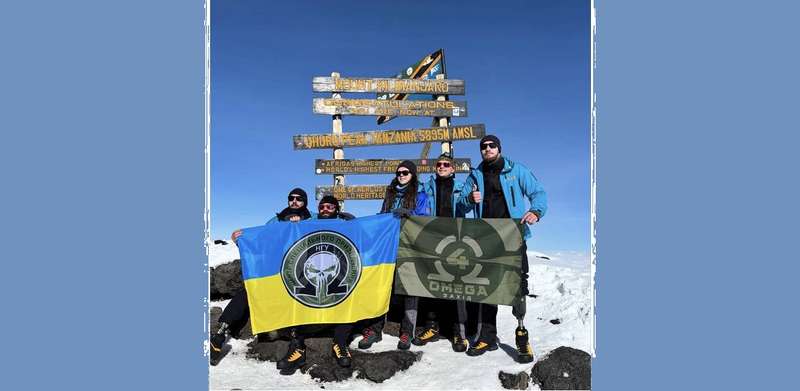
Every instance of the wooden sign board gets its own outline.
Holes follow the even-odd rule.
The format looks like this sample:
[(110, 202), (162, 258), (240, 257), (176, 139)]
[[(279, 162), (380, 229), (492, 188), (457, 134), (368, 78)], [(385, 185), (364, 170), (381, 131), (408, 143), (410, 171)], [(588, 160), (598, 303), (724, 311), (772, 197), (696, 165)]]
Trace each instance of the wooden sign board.
[(430, 79), (426, 80), (408, 79), (384, 78), (345, 78), (323, 77), (314, 77), (312, 81), (312, 88), (314, 92), (341, 92), (364, 93), (394, 93), (417, 94), (444, 95), (465, 95), (465, 84), (463, 80), (447, 79)]
[(354, 99), (313, 98), (313, 110), (314, 114), (341, 115), (397, 116), (453, 117), (467, 117), (467, 106), (465, 101), (445, 101), (423, 100), (416, 101), (400, 100)]
[[(347, 159), (341, 159), (329, 160), (317, 159), (315, 162), (315, 173), (319, 175), (328, 174), (394, 174), (399, 164), (404, 160), (398, 159), (393, 160), (383, 159), (365, 159), (361, 160)], [(434, 173), (436, 167), (437, 159), (407, 159), (414, 162), (417, 167), (418, 174), (427, 173)], [(470, 159), (455, 159), (455, 164), (456, 172), (461, 173), (469, 172), (471, 164)]]
[(382, 200), (385, 196), (387, 185), (362, 185), (334, 186), (331, 185), (327, 186), (316, 186), (315, 193), (317, 201), (327, 194), (332, 194), (339, 200)]
[(408, 129), (360, 131), (340, 134), (325, 133), (319, 134), (302, 134), (293, 136), (294, 150), (312, 149), (354, 147), (419, 143), (479, 139), (485, 136), (485, 124), (471, 124), (456, 126)]

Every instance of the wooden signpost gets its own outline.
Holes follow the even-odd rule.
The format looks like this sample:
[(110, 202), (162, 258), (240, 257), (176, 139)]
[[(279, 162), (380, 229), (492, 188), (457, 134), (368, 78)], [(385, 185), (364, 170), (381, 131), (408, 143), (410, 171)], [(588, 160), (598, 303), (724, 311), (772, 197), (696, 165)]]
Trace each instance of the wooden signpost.
[(293, 136), (293, 145), (295, 150), (306, 149), (323, 149), (349, 147), (364, 147), (368, 146), (402, 144), (434, 142), (445, 142), (463, 140), (479, 139), (485, 136), (485, 124), (470, 124), (447, 127), (439, 127), (408, 129), (359, 131), (337, 134), (328, 133), (314, 134), (302, 134)]
[[(393, 174), (403, 159), (344, 159), (344, 148), (417, 143), (424, 144), (420, 159), (410, 159), (416, 164), (418, 174), (435, 172), (436, 159), (427, 159), (432, 142), (441, 142), (442, 152), (452, 153), (452, 141), (480, 139), (486, 135), (485, 124), (450, 125), (450, 117), (467, 117), (467, 101), (448, 101), (448, 95), (465, 95), (465, 81), (445, 78), (443, 50), (439, 49), (406, 68), (394, 78), (343, 77), (334, 71), (329, 77), (314, 77), (312, 81), (312, 92), (331, 93), (330, 97), (313, 98), (313, 113), (333, 116), (331, 133), (301, 134), (293, 136), (293, 146), (295, 150), (317, 149), (333, 149), (333, 160), (319, 159), (315, 160), (315, 174), (320, 175), (333, 175), (334, 182), (333, 186), (317, 186), (315, 191), (316, 200), (327, 194), (332, 194), (344, 204), (342, 200), (378, 200), (384, 198), (387, 185), (345, 185), (345, 174)], [(343, 133), (342, 115), (377, 116), (379, 125), (397, 116), (412, 116), (433, 117), (432, 127), (389, 130), (369, 130)], [(343, 99), (341, 93), (375, 93), (377, 99)], [(469, 159), (454, 159), (455, 170), (459, 173), (469, 172), (471, 163)], [(431, 100), (419, 100), (421, 95), (429, 95)]]
[[(349, 159), (339, 159), (329, 160), (317, 159), (315, 162), (315, 171), (317, 175), (332, 174), (394, 174), (398, 166), (404, 159), (361, 159), (357, 160)], [(435, 165), (438, 159), (409, 159), (416, 164), (418, 174), (429, 173), (435, 172)], [(454, 165), (457, 173), (468, 173), (471, 165), (470, 159), (455, 159)]]
[(467, 117), (467, 104), (463, 101), (426, 101), (358, 99), (313, 98), (313, 112), (317, 114), (340, 115), (398, 116), (458, 117)]

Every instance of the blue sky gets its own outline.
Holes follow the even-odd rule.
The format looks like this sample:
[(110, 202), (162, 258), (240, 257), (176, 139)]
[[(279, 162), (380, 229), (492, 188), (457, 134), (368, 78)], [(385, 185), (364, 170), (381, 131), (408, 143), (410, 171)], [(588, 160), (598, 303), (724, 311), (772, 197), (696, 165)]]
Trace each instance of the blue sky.
[[(295, 186), (303, 187), (313, 199), (314, 186), (332, 183), (331, 175), (314, 175), (314, 159), (331, 159), (331, 150), (293, 150), (291, 140), (294, 134), (331, 132), (331, 116), (312, 114), (311, 98), (327, 96), (311, 92), (311, 78), (337, 71), (344, 76), (389, 77), (434, 50), (444, 48), (448, 77), (466, 80), (466, 95), (450, 99), (468, 101), (469, 117), (452, 119), (453, 124), (482, 123), (502, 140), (503, 154), (530, 167), (548, 192), (549, 212), (535, 228), (529, 248), (541, 251), (571, 250), (589, 251), (590, 138), (589, 134), (590, 18), (588, 1), (526, 1), (481, 3), (448, 1), (427, 2), (305, 1), (301, 2), (213, 1), (211, 12), (211, 113), (211, 224), (213, 238), (226, 238), (236, 228), (262, 224), (286, 205), (286, 193)], [(375, 117), (343, 116), (343, 131), (429, 127), (430, 117), (403, 117), (377, 127)], [(418, 158), (423, 144), (397, 146), (346, 148), (345, 158)], [(455, 157), (471, 158), (475, 165), (480, 159), (477, 140), (454, 143)], [(380, 201), (348, 201), (345, 209), (359, 216), (378, 212)], [(390, 176), (348, 175), (347, 184), (386, 184)], [(439, 155), (439, 145), (435, 143), (429, 156)]]

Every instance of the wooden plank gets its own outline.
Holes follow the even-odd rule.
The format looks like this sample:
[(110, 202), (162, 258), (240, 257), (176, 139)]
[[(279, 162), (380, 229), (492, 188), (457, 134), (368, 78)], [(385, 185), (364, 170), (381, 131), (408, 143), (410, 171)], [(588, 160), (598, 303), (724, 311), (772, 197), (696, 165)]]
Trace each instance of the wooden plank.
[(313, 134), (302, 134), (293, 136), (294, 150), (309, 149), (316, 149), (386, 145), (422, 143), (440, 141), (451, 141), (479, 139), (486, 135), (485, 124), (470, 124), (445, 127), (417, 128), (408, 129), (359, 131), (340, 134), (323, 133)]
[(419, 94), (442, 95), (465, 95), (465, 80), (449, 79), (429, 79), (425, 80), (388, 78), (346, 78), (324, 77), (313, 77), (312, 82), (312, 92), (341, 92), (362, 93)]
[(439, 117), (467, 117), (467, 105), (465, 101), (403, 100), (404, 101), (369, 99), (347, 99), (313, 98), (313, 112), (317, 114), (334, 115), (338, 114), (347, 115), (392, 116), (416, 116)]
[(383, 184), (384, 185), (361, 185), (339, 186), (316, 186), (315, 190), (315, 194), (317, 201), (327, 194), (332, 194), (339, 200), (382, 200), (385, 195), (387, 185)]
[[(315, 173), (319, 175), (342, 174), (394, 174), (398, 166), (404, 159), (335, 159), (333, 160), (315, 159)], [(407, 159), (414, 162), (417, 167), (418, 174), (431, 173), (435, 172), (435, 165), (438, 159)], [(455, 160), (456, 172), (461, 173), (469, 172), (472, 160), (459, 158)]]

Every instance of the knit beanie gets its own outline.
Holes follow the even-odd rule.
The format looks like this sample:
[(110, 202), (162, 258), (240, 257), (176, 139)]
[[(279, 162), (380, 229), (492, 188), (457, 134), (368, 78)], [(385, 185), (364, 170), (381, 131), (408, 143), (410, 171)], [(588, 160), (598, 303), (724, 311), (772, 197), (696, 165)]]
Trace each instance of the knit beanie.
[(498, 152), (501, 152), (501, 144), (499, 138), (493, 135), (486, 135), (481, 139), (480, 143), (481, 147), (485, 142), (489, 141), (493, 142), (497, 145), (498, 149)]
[(329, 203), (335, 205), (338, 212), (339, 208), (339, 201), (332, 195), (329, 194), (322, 197), (319, 202), (318, 209), (322, 204)]
[(398, 169), (402, 167), (406, 168), (410, 171), (412, 175), (417, 176), (417, 168), (415, 164), (412, 161), (408, 160), (404, 160), (398, 165)]
[(301, 196), (301, 199), (304, 203), (306, 205), (308, 204), (307, 199), (307, 194), (303, 189), (299, 188), (296, 188), (289, 192), (289, 195), (294, 194)]

